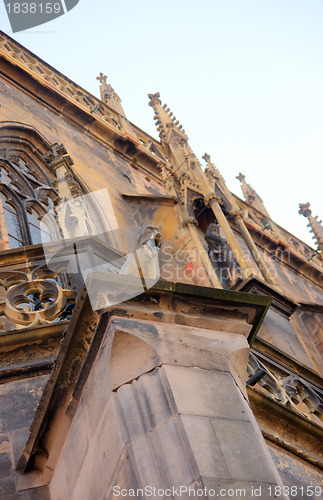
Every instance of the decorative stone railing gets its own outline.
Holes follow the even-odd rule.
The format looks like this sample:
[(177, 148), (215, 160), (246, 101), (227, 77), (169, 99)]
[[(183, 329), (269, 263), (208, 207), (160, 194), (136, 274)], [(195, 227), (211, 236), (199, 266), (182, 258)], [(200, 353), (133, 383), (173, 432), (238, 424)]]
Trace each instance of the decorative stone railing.
[(286, 368), (271, 361), (265, 357), (254, 352), (250, 352), (248, 367), (249, 377), (263, 370), (267, 373), (259, 380), (255, 388), (259, 389), (272, 399), (323, 427), (323, 390), (318, 386), (291, 372)]
[(75, 289), (70, 287), (64, 274), (56, 274), (49, 271), (43, 265), (35, 268), (29, 273), (18, 271), (11, 271), (1, 270), (0, 287), (1, 287), (0, 312), (0, 332), (3, 332), (49, 324), (70, 318), (74, 305), (77, 292)]
[[(0, 32), (0, 55), (12, 62), (15, 66), (19, 66), (33, 76), (37, 81), (41, 81), (45, 86), (50, 88), (60, 94), (80, 108), (89, 113), (98, 120), (103, 123), (117, 134), (123, 137), (123, 130), (119, 115), (107, 105), (99, 99), (89, 93), (81, 87), (42, 61), (33, 54), (8, 37), (4, 33)], [(158, 142), (137, 127), (131, 124), (139, 140), (139, 149), (157, 162), (164, 158), (163, 150)]]

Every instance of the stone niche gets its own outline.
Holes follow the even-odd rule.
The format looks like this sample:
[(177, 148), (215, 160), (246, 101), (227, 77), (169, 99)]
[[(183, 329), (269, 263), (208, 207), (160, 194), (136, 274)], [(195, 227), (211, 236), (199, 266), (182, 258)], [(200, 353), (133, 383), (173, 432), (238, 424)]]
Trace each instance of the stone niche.
[[(47, 415), (34, 438), (33, 449), (29, 447), (29, 458), (36, 456), (42, 446), (47, 459), (32, 472), (30, 463), (21, 477), (38, 473), (37, 487), (47, 482), (52, 500), (87, 500), (91, 498), (108, 500), (117, 497), (120, 490), (136, 490), (135, 498), (146, 498), (151, 488), (168, 491), (182, 487), (182, 498), (189, 498), (189, 489), (197, 491), (204, 498), (211, 498), (221, 491), (222, 498), (232, 498), (232, 489), (245, 489), (245, 498), (252, 498), (252, 489), (262, 487), (262, 498), (270, 498), (268, 486), (282, 483), (248, 403), (245, 384), (249, 347), (270, 304), (268, 297), (163, 282), (138, 297), (102, 312), (101, 319), (93, 335), (88, 352), (78, 373), (66, 383), (67, 366), (77, 343), (78, 324), (82, 319), (82, 310), (69, 328), (62, 345), (65, 356), (58, 357), (56, 380), (52, 378), (44, 392), (47, 408), (53, 408), (46, 413), (40, 402), (40, 414)], [(60, 398), (55, 401), (55, 386), (60, 388)], [(65, 390), (59, 376), (65, 372)], [(228, 497), (222, 494), (228, 490)]]

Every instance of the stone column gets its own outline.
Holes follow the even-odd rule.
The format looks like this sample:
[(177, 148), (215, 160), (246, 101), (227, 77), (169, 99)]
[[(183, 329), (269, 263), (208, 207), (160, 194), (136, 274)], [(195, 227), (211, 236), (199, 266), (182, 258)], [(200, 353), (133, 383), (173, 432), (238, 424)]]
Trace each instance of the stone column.
[(234, 234), (224, 214), (223, 213), (219, 203), (221, 198), (215, 194), (212, 193), (204, 196), (205, 205), (211, 208), (219, 224), (222, 229), (229, 244), (238, 262), (242, 272), (243, 278), (247, 279), (254, 275), (253, 270), (249, 268), (249, 267), (245, 261), (240, 247), (238, 243), (235, 238)]
[(122, 494), (129, 498), (148, 498), (150, 492), (155, 490), (155, 498), (177, 498), (176, 492), (181, 492), (181, 498), (186, 499), (196, 496), (204, 499), (220, 497), (253, 499), (255, 488), (262, 499), (272, 498), (268, 487), (282, 483), (248, 403), (245, 386), (246, 370), (249, 348), (247, 340), (251, 327), (248, 321), (248, 307), (237, 313), (237, 305), (211, 310), (204, 309), (200, 297), (196, 297), (196, 302), (176, 294), (171, 296), (155, 295), (140, 309), (137, 303), (119, 306), (115, 313), (111, 311), (101, 347), (92, 368), (69, 433), (50, 483), (51, 500), (87, 500), (91, 498), (113, 499)]
[(271, 274), (260, 254), (247, 228), (239, 211), (231, 213), (239, 229), (241, 234), (258, 266), (266, 281), (271, 284), (277, 286), (277, 284)]

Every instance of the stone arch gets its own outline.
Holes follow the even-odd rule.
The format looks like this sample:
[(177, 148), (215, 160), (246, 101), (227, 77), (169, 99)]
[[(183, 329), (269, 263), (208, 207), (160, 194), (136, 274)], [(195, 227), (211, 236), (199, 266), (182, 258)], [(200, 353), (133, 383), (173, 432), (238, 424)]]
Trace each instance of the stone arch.
[[(59, 198), (52, 185), (55, 177), (46, 164), (44, 156), (51, 148), (50, 143), (35, 129), (28, 125), (17, 122), (0, 122), (0, 159), (1, 189), (9, 204), (17, 214), (17, 226), (22, 235), (19, 245), (11, 238), (11, 247), (36, 244), (41, 242), (39, 224), (40, 218), (48, 212)], [(11, 219), (15, 216), (10, 213)], [(49, 235), (53, 233), (49, 231)]]
[(115, 333), (112, 343), (110, 357), (110, 364), (109, 368), (112, 390), (116, 389), (122, 385), (128, 383), (137, 378), (144, 373), (151, 371), (160, 364), (160, 359), (157, 353), (153, 347), (138, 337), (123, 331), (119, 330)]
[[(0, 155), (16, 166), (15, 159), (19, 157), (26, 163), (30, 164), (30, 172), (24, 172), (31, 181), (40, 181), (41, 184), (47, 185), (51, 185), (51, 181), (53, 176), (46, 165), (42, 156), (50, 150), (50, 143), (34, 128), (28, 125), (17, 122), (0, 122)], [(32, 172), (34, 168), (35, 173)]]

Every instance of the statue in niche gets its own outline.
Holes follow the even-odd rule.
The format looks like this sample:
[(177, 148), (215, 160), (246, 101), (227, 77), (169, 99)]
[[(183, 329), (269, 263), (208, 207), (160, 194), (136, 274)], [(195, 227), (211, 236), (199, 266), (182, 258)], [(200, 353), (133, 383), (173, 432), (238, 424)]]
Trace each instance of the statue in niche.
[(87, 207), (78, 200), (72, 200), (65, 202), (60, 209), (59, 218), (60, 223), (63, 233), (65, 239), (82, 237), (87, 235), (91, 235), (95, 234), (92, 222), (89, 217)]
[(214, 267), (224, 288), (231, 288), (240, 276), (239, 267), (230, 246), (220, 234), (220, 228), (217, 223), (213, 222), (208, 227), (205, 235), (205, 239), (208, 245), (208, 253)]

